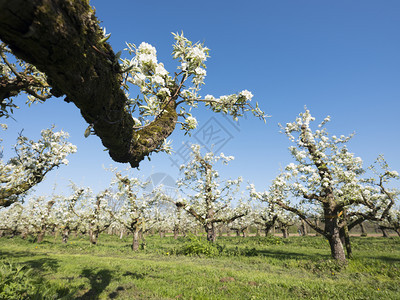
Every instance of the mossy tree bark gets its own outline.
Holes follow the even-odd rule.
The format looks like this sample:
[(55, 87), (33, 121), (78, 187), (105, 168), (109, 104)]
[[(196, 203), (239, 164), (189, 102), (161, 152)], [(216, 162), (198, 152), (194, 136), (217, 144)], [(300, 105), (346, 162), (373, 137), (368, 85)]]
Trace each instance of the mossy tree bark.
[(175, 99), (166, 99), (166, 110), (149, 126), (137, 131), (133, 130), (134, 122), (132, 117), (125, 109), (127, 99), (121, 87), (122, 75), (117, 59), (110, 45), (106, 42), (102, 42), (103, 35), (94, 11), (90, 6), (88, 0), (69, 1), (65, 0), (0, 0), (0, 39), (8, 45), (16, 56), (33, 65), (47, 75), (52, 94), (58, 97), (65, 95), (66, 102), (73, 102), (79, 109), (84, 119), (93, 126), (96, 135), (100, 137), (103, 144), (109, 151), (111, 157), (115, 162), (130, 163), (132, 167), (138, 167), (140, 162), (152, 152), (156, 150), (174, 130), (177, 118)]

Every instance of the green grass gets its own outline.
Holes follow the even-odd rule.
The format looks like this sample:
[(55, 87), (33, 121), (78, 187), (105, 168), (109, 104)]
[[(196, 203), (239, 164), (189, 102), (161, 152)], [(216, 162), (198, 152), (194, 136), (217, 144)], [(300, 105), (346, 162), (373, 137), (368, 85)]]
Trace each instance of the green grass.
[[(130, 249), (131, 239), (102, 235), (97, 246), (90, 245), (86, 237), (71, 238), (67, 245), (49, 236), (41, 245), (19, 238), (0, 238), (0, 253), (3, 261), (21, 267), (40, 280), (33, 283), (41, 286), (36, 293), (39, 299), (45, 298), (84, 299), (336, 299), (400, 299), (400, 238), (352, 237), (354, 257), (344, 269), (330, 259), (329, 245), (322, 237), (291, 237), (284, 240), (279, 238), (235, 237), (223, 237), (218, 239), (218, 252), (210, 251), (210, 257), (203, 255), (183, 255), (184, 250), (193, 249), (193, 241), (181, 238), (174, 240), (171, 236), (161, 239), (157, 236), (147, 236), (145, 249), (134, 254)], [(194, 245), (199, 249), (204, 241)], [(3, 284), (0, 277), (0, 292)]]

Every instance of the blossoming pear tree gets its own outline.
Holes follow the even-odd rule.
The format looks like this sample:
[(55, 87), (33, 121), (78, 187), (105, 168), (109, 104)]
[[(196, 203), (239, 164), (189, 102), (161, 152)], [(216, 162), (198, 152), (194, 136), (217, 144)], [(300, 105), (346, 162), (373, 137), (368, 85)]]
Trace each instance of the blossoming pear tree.
[[(398, 178), (398, 172), (390, 171), (387, 165), (383, 165), (383, 173), (378, 174), (378, 183), (373, 179), (364, 179), (360, 176), (365, 172), (362, 166), (362, 159), (349, 152), (345, 144), (350, 140), (352, 136), (329, 136), (324, 125), (331, 120), (327, 116), (314, 132), (311, 127), (311, 122), (315, 120), (307, 109), (299, 115), (294, 122), (281, 126), (282, 130), (295, 145), (288, 148), (296, 162), (288, 165), (283, 172), (274, 179), (268, 192), (258, 193), (253, 188), (252, 195), (265, 201), (275, 203), (284, 209), (296, 214), (302, 219), (313, 229), (324, 236), (329, 241), (332, 257), (341, 262), (346, 262), (344, 244), (347, 248), (348, 254), (351, 255), (350, 241), (348, 233), (349, 228), (367, 219), (372, 220), (381, 220), (385, 218), (394, 204), (394, 192), (385, 186), (390, 179)], [(323, 228), (310, 220), (314, 211), (322, 213)]]
[[(98, 193), (96, 196), (90, 188), (81, 188), (72, 183), (71, 184), (74, 194), (81, 192), (79, 198), (73, 197), (70, 199), (68, 208), (72, 214), (72, 220), (69, 226), (70, 230), (73, 231), (89, 235), (90, 243), (96, 245), (98, 241), (99, 234), (109, 228), (114, 219), (108, 205), (108, 201), (112, 196), (111, 192), (107, 189)], [(58, 202), (64, 200), (59, 198), (58, 198)]]
[(150, 214), (151, 215), (150, 220), (151, 218), (150, 224), (148, 224), (147, 228), (151, 227), (150, 228), (159, 233), (160, 238), (161, 238), (165, 237), (165, 233), (172, 230), (175, 232), (175, 225), (177, 221), (176, 215), (172, 205), (165, 208), (161, 208), (157, 205), (152, 207)]
[(111, 197), (109, 190), (102, 191), (96, 195), (88, 188), (81, 188), (71, 183), (72, 193), (69, 197), (58, 195), (53, 195), (49, 198), (44, 196), (34, 196), (29, 198), (26, 205), (22, 205), (18, 202), (0, 211), (0, 229), (9, 234), (14, 235), (20, 234), (24, 236), (30, 235), (35, 238), (38, 243), (42, 242), (46, 232), (54, 232), (61, 231), (63, 242), (66, 243), (71, 232), (89, 235), (91, 244), (97, 244), (100, 233), (105, 231), (115, 220), (111, 217), (112, 215), (109, 211), (108, 201)]
[(1, 233), (0, 236), (6, 235), (10, 235), (12, 237), (17, 235), (22, 232), (23, 228), (22, 216), (24, 212), (24, 208), (21, 203), (15, 202), (8, 207), (0, 209), (0, 229)]
[(52, 222), (56, 221), (52, 218), (53, 213), (52, 209), (55, 202), (53, 199), (51, 200), (46, 199), (46, 197), (41, 196), (39, 197), (34, 197), (30, 198), (27, 204), (24, 208), (20, 223), (24, 227), (28, 234), (34, 236), (37, 243), (41, 243), (43, 240), (46, 233), (49, 228), (54, 227)]
[(114, 220), (112, 213), (108, 205), (108, 201), (112, 196), (111, 192), (106, 189), (95, 196), (91, 198), (91, 205), (89, 206), (86, 205), (83, 207), (88, 208), (86, 220), (89, 222), (89, 228), (90, 244), (97, 244), (99, 235), (110, 227)]
[(198, 227), (198, 224), (194, 217), (186, 211), (180, 207), (176, 207), (172, 216), (173, 227), (174, 239), (178, 239), (178, 234), (181, 233), (184, 237), (188, 234), (186, 233), (195, 232), (197, 227)]
[(368, 167), (368, 169), (370, 176), (363, 178), (360, 181), (365, 184), (361, 196), (366, 204), (364, 206), (360, 205), (347, 213), (350, 222), (348, 225), (349, 230), (367, 220), (377, 223), (379, 227), (393, 230), (398, 233), (399, 225), (398, 209), (399, 205), (398, 196), (400, 195), (400, 191), (395, 188), (388, 188), (392, 180), (400, 180), (399, 174), (396, 170), (391, 170), (383, 155), (379, 155), (374, 164)]
[(10, 61), (8, 57), (14, 57), (11, 51), (4, 43), (0, 43), (0, 75), (1, 73), (0, 82), (0, 117), (10, 118), (15, 108), (19, 108), (13, 101), (13, 97), (17, 96), (20, 92), (24, 92), (27, 96), (28, 100), (27, 103), (42, 102), (52, 97), (47, 80), (44, 74), (36, 69), (36, 67), (19, 59), (15, 59), (14, 63)]
[(386, 219), (385, 219), (378, 223), (379, 224), (379, 228), (388, 230), (392, 230), (397, 233), (397, 234), (400, 238), (400, 208), (397, 206), (390, 210), (389, 214)]
[[(186, 236), (187, 232), (192, 232), (198, 224), (193, 217), (180, 207), (178, 207), (169, 201), (157, 201), (152, 207), (150, 213), (150, 221), (147, 228), (155, 230), (159, 233), (160, 237), (165, 237), (165, 233), (172, 230), (174, 239), (177, 239), (179, 234)], [(159, 197), (158, 192), (153, 193), (155, 197)]]
[[(270, 235), (271, 231), (275, 229), (275, 227), (279, 221), (285, 219), (285, 211), (278, 205), (276, 203), (263, 201), (263, 206), (255, 208), (253, 211), (253, 222), (256, 226), (260, 226), (264, 232), (265, 236)], [(254, 185), (250, 185), (250, 189), (252, 190), (254, 189)]]
[(184, 196), (174, 201), (176, 206), (182, 208), (194, 217), (206, 231), (208, 241), (215, 242), (216, 238), (215, 226), (219, 223), (229, 223), (247, 214), (248, 208), (244, 202), (240, 201), (236, 207), (231, 210), (231, 205), (239, 190), (242, 179), (241, 177), (233, 180), (221, 180), (218, 171), (214, 170), (214, 165), (219, 161), (225, 164), (234, 159), (232, 156), (225, 156), (222, 152), (219, 157), (210, 152), (202, 156), (200, 146), (196, 144), (192, 146), (191, 160), (185, 165), (180, 166), (184, 176), (178, 180), (178, 187)]
[[(67, 156), (72, 153), (76, 152), (76, 147), (67, 141), (69, 134), (63, 131), (54, 132), (54, 128), (41, 130), (41, 138), (36, 142), (24, 136), (20, 135), (14, 148), (16, 156), (11, 158), (6, 164), (0, 158), (0, 207), (6, 207), (24, 197), (29, 190), (44, 179), (47, 173), (60, 166), (68, 164)], [(2, 128), (7, 128), (3, 124)]]
[[(197, 121), (190, 111), (200, 103), (204, 103), (214, 112), (230, 115), (235, 119), (243, 115), (244, 111), (251, 111), (255, 116), (265, 119), (265, 115), (256, 104), (251, 106), (252, 93), (246, 90), (236, 94), (218, 97), (207, 95), (201, 98), (199, 91), (206, 75), (205, 62), (208, 56), (209, 49), (201, 44), (193, 43), (180, 34), (174, 34), (173, 58), (178, 61), (178, 71), (169, 73), (162, 63), (158, 62), (155, 47), (143, 42), (137, 47), (133, 44), (127, 43), (127, 52), (132, 58), (123, 58), (122, 52), (114, 53), (108, 41), (110, 34), (100, 27), (93, 8), (89, 5), (89, 1), (29, 0), (0, 0), (0, 38), (3, 42), (0, 47), (1, 59), (1, 67), (5, 75), (1, 78), (0, 83), (5, 92), (0, 93), (1, 109), (3, 115), (7, 115), (15, 104), (8, 99), (22, 92), (27, 93), (31, 99), (45, 100), (51, 96), (58, 97), (65, 96), (65, 101), (74, 103), (80, 111), (83, 117), (89, 125), (85, 132), (85, 136), (94, 134), (98, 136), (114, 161), (128, 163), (133, 167), (138, 167), (140, 162), (151, 153), (169, 149), (169, 144), (165, 142), (179, 123), (185, 132), (196, 128)], [(24, 62), (14, 63), (8, 58), (11, 53)], [(142, 95), (130, 97), (129, 93), (134, 92), (137, 86), (140, 90)]]
[(254, 224), (254, 220), (255, 214), (254, 216), (255, 211), (252, 209), (250, 205), (247, 205), (247, 214), (228, 223), (227, 226), (228, 228), (236, 233), (236, 237), (242, 235), (242, 237), (247, 237), (247, 235), (249, 228)]
[(289, 211), (284, 212), (286, 213), (279, 214), (279, 216), (277, 220), (277, 223), (282, 233), (282, 237), (284, 238), (288, 238), (289, 236), (289, 227), (293, 226), (296, 222), (296, 218), (295, 220), (296, 215)]
[(115, 172), (115, 177), (112, 184), (117, 187), (117, 191), (114, 196), (122, 201), (122, 204), (120, 208), (117, 212), (111, 212), (114, 219), (121, 225), (134, 235), (131, 247), (133, 251), (137, 251), (139, 249), (140, 235), (145, 231), (150, 218), (152, 204), (155, 200), (147, 196), (144, 189), (149, 182), (144, 182), (137, 178), (132, 178), (127, 175), (123, 175), (119, 172)]
[(70, 196), (66, 197), (58, 195), (54, 196), (55, 203), (53, 211), (54, 215), (54, 219), (57, 220), (57, 226), (62, 235), (62, 242), (67, 243), (71, 232), (77, 232), (78, 228), (82, 228), (83, 225), (75, 208), (77, 204), (81, 199), (85, 198), (88, 191), (88, 189), (80, 188), (73, 184), (71, 186), (73, 192)]

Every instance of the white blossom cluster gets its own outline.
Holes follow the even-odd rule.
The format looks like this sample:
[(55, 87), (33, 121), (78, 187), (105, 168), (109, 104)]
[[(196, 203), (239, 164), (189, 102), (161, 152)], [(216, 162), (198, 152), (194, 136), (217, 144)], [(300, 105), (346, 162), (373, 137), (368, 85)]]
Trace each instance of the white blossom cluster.
[(75, 184), (71, 184), (72, 190), (72, 194), (67, 197), (59, 195), (53, 195), (50, 197), (32, 197), (28, 200), (26, 205), (15, 203), (9, 207), (0, 211), (0, 229), (8, 231), (22, 233), (26, 232), (32, 235), (35, 235), (47, 230), (60, 231), (67, 242), (69, 232), (93, 233), (98, 234), (108, 228), (113, 220), (110, 213), (111, 208), (108, 202), (110, 198), (110, 194), (108, 190), (102, 192), (95, 196), (89, 188), (79, 188)]
[[(250, 111), (256, 116), (265, 120), (266, 114), (259, 109), (257, 102), (254, 107), (249, 104), (254, 95), (246, 89), (239, 93), (217, 98), (208, 94), (204, 99), (198, 94), (206, 76), (206, 61), (209, 56), (209, 49), (202, 44), (189, 41), (183, 34), (173, 34), (175, 40), (172, 55), (179, 63), (178, 70), (173, 78), (162, 63), (158, 62), (156, 48), (149, 44), (144, 42), (137, 47), (131, 43), (127, 43), (127, 49), (130, 55), (134, 55), (132, 59), (121, 59), (122, 63), (121, 67), (126, 73), (126, 82), (138, 87), (142, 95), (133, 99), (129, 98), (128, 109), (133, 112), (139, 107), (139, 116), (134, 118), (137, 129), (145, 126), (166, 110), (169, 102), (173, 101), (180, 106), (179, 116), (184, 119), (181, 123), (182, 129), (188, 132), (196, 128), (197, 120), (190, 112), (192, 107), (197, 107), (199, 102), (204, 102), (214, 111), (230, 115), (235, 119), (243, 115), (245, 111)], [(124, 86), (127, 92), (131, 89), (126, 83)], [(186, 83), (190, 79), (191, 83)]]
[(0, 160), (0, 199), (9, 198), (16, 198), (24, 193), (36, 184), (43, 180), (44, 176), (51, 170), (64, 164), (68, 164), (67, 156), (77, 151), (77, 147), (67, 141), (69, 134), (63, 131), (53, 132), (54, 128), (41, 130), (41, 138), (36, 142), (24, 136), (20, 135), (14, 148), (17, 155), (13, 157), (6, 163)]
[[(15, 57), (12, 52), (4, 43), (0, 43), (0, 73), (5, 81), (12, 81), (19, 79), (30, 83), (29, 87), (26, 88), (22, 91), (27, 94), (27, 102), (30, 106), (32, 103), (45, 101), (46, 99), (51, 97), (50, 88), (47, 82), (47, 78), (45, 74), (39, 71), (36, 67), (21, 60)], [(12, 96), (6, 99), (2, 99), (0, 106), (0, 117), (4, 116), (7, 118), (14, 112), (12, 110), (19, 107), (13, 102)]]
[(24, 208), (21, 203), (17, 202), (11, 205), (7, 208), (4, 208), (0, 210), (0, 230), (4, 230), (2, 231), (8, 230), (12, 232), (12, 233), (21, 231), (24, 226), (24, 224), (22, 220), (22, 214), (24, 210)]
[[(349, 216), (368, 216), (373, 219), (380, 219), (393, 204), (396, 192), (383, 186), (391, 179), (399, 179), (398, 172), (389, 169), (389, 167), (382, 157), (378, 158), (377, 162), (380, 166), (380, 171), (375, 171), (375, 178), (368, 175), (368, 170), (364, 168), (362, 159), (350, 152), (345, 144), (354, 136), (330, 136), (324, 126), (330, 121), (330, 117), (325, 118), (315, 131), (311, 129), (311, 122), (315, 120), (307, 109), (299, 115), (294, 122), (281, 126), (282, 130), (296, 146), (288, 147), (295, 161), (287, 165), (284, 170), (274, 180), (268, 192), (260, 193), (255, 190), (254, 186), (250, 186), (252, 197), (279, 204), (289, 210), (296, 211), (306, 217), (312, 215), (317, 211), (321, 212), (321, 205), (328, 202), (327, 195), (332, 194), (335, 205), (346, 209)], [(375, 170), (375, 167), (370, 167), (370, 170)]]
[(14, 208), (10, 208), (9, 211), (17, 210), (16, 212), (20, 211), (18, 224), (20, 228), (18, 230), (26, 230), (31, 233), (39, 233), (41, 230), (43, 225), (48, 224), (55, 221), (51, 212), (48, 208), (47, 201), (45, 197), (41, 196), (39, 197), (33, 197), (29, 199), (28, 203), (24, 206), (20, 206), (16, 209)]
[[(211, 221), (211, 217), (215, 220), (227, 220), (241, 214), (245, 215), (250, 207), (245, 202), (238, 199), (240, 186), (243, 181), (241, 177), (235, 179), (221, 180), (218, 171), (214, 169), (214, 165), (219, 162), (226, 164), (235, 158), (232, 156), (227, 156), (222, 153), (218, 156), (211, 152), (202, 155), (200, 145), (194, 144), (191, 148), (192, 152), (191, 155), (192, 159), (185, 165), (180, 166), (183, 173), (183, 177), (177, 181), (178, 186), (184, 195), (180, 201), (185, 205), (185, 210), (190, 211), (195, 211), (197, 215), (203, 219), (204, 224)], [(233, 203), (238, 200), (238, 204), (233, 208)]]
[(113, 194), (114, 199), (120, 203), (118, 210), (114, 213), (114, 217), (119, 225), (133, 233), (146, 229), (146, 226), (149, 226), (151, 222), (150, 218), (154, 200), (151, 196), (145, 193), (144, 188), (150, 183), (142, 181), (138, 178), (132, 177), (116, 172), (115, 177), (112, 183), (117, 189), (116, 193)]

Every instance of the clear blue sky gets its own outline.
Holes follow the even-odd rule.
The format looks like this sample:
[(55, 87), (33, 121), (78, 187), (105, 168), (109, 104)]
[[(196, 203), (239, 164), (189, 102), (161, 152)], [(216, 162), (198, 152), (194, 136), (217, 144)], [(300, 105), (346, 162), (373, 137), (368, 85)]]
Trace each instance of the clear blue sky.
[[(265, 189), (283, 166), (292, 161), (288, 151), (289, 141), (279, 131), (277, 124), (293, 121), (306, 104), (318, 121), (330, 114), (332, 120), (328, 127), (330, 132), (337, 135), (355, 132), (355, 136), (348, 147), (370, 165), (378, 154), (383, 153), (392, 167), (400, 171), (400, 34), (400, 1), (339, 0), (335, 1), (306, 0), (222, 1), (108, 1), (92, 0), (97, 16), (112, 35), (109, 41), (115, 52), (125, 48), (125, 40), (137, 44), (146, 41), (157, 48), (158, 57), (172, 74), (175, 64), (170, 57), (173, 40), (171, 33), (183, 31), (190, 40), (204, 42), (211, 50), (203, 94), (224, 95), (247, 89), (252, 91), (261, 108), (271, 116), (266, 123), (250, 117), (235, 124), (202, 108), (194, 111), (199, 121), (199, 129), (189, 138), (177, 129), (172, 136), (175, 155), (153, 154), (151, 161), (143, 161), (137, 175), (144, 178), (159, 172), (168, 174), (175, 179), (179, 173), (172, 159), (181, 164), (185, 160), (179, 155), (183, 142), (200, 142), (210, 148), (213, 139), (217, 144), (214, 149), (236, 157), (234, 162), (221, 168), (221, 174), (225, 177), (243, 176), (245, 180), (254, 183), (259, 190)], [(38, 186), (36, 194), (49, 194), (55, 181), (59, 191), (63, 191), (71, 178), (77, 185), (91, 186), (96, 192), (106, 188), (111, 176), (101, 166), (118, 165), (110, 159), (96, 136), (82, 137), (87, 125), (74, 106), (56, 98), (30, 108), (22, 105), (25, 99), (20, 97), (21, 109), (14, 114), (15, 121), (9, 120), (10, 131), (2, 134), (6, 151), (14, 142), (17, 134), (23, 127), (25, 135), (36, 138), (40, 130), (53, 124), (71, 134), (70, 141), (78, 146), (78, 153), (70, 156), (70, 164), (50, 173), (45, 181)], [(119, 165), (122, 170), (129, 165)], [(216, 134), (207, 136), (212, 130)]]

